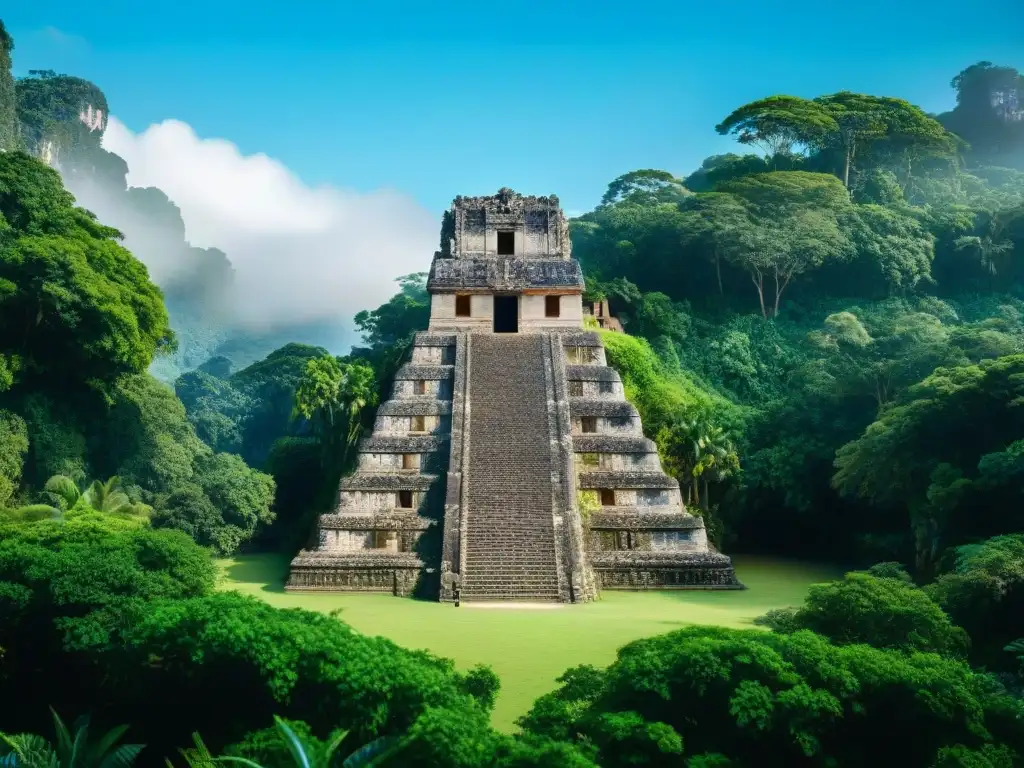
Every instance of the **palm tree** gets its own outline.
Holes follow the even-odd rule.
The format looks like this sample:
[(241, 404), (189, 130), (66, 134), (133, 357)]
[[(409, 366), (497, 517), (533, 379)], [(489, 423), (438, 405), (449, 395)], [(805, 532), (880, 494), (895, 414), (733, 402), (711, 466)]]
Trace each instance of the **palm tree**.
[(64, 503), (66, 509), (72, 509), (80, 500), (95, 511), (121, 518), (148, 519), (152, 513), (152, 508), (142, 503), (133, 503), (123, 490), (121, 478), (115, 475), (104, 482), (95, 479), (84, 492), (80, 491), (72, 479), (63, 475), (55, 475), (49, 479), (43, 489), (58, 498)]
[[(662, 454), (666, 469), (685, 484), (688, 503), (708, 509), (709, 482), (721, 482), (739, 469), (738, 457), (734, 447), (722, 428), (713, 426), (695, 418), (691, 419), (680, 419), (671, 425), (660, 429), (656, 441)], [(704, 491), (703, 505), (701, 498), (701, 484)]]
[(57, 474), (48, 479), (44, 486), (44, 491), (49, 493), (55, 496), (63, 502), (65, 509), (71, 509), (80, 499), (82, 495), (74, 481), (69, 476)]
[(104, 734), (93, 743), (88, 740), (88, 718), (79, 718), (69, 730), (56, 712), (51, 709), (56, 733), (56, 744), (52, 745), (43, 738), (34, 734), (0, 734), (0, 749), (6, 747), (7, 755), (13, 755), (18, 768), (131, 768), (144, 746), (135, 744), (117, 744), (127, 730), (127, 726), (118, 726)]
[(344, 466), (352, 447), (357, 443), (363, 428), (362, 421), (365, 407), (376, 405), (376, 382), (373, 370), (362, 362), (344, 363), (329, 355), (309, 360), (305, 372), (296, 389), (293, 418), (302, 417), (309, 421), (324, 450), (324, 464), (338, 459), (340, 466)]
[[(275, 726), (281, 739), (287, 747), (296, 768), (330, 768), (341, 744), (350, 732), (346, 730), (338, 730), (322, 748), (303, 741), (281, 718), (274, 716)], [(342, 768), (373, 768), (397, 751), (400, 741), (394, 737), (381, 737), (349, 754), (342, 763)], [(233, 762), (251, 768), (265, 768), (258, 763), (247, 758), (232, 756), (213, 757), (197, 732), (193, 737), (195, 747), (179, 750), (189, 768), (213, 768), (215, 763)], [(168, 768), (173, 768), (169, 761)]]

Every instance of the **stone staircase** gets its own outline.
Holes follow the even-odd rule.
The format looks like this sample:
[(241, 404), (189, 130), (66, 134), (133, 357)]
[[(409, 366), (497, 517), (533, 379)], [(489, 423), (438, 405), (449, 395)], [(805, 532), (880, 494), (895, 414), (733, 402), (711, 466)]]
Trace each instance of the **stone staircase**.
[(469, 440), (466, 509), (465, 563), (461, 588), (463, 600), (490, 600), (557, 601), (559, 597), (552, 506), (552, 454), (549, 430), (543, 335), (498, 335), (479, 334), (472, 336), (469, 372)]

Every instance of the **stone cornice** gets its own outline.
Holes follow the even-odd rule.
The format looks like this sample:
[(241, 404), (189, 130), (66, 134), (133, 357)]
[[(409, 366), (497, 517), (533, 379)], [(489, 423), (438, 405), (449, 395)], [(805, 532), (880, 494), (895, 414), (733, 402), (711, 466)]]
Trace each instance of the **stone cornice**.
[[(684, 512), (680, 512), (677, 507), (674, 512), (656, 512), (636, 511), (638, 508), (606, 507), (600, 511), (592, 512), (588, 519), (588, 525), (593, 530), (691, 530), (704, 528), (703, 519)], [(628, 512), (614, 512), (604, 511), (612, 509), (620, 510), (629, 509), (635, 510)], [(660, 509), (673, 509), (667, 506)]]
[(560, 333), (562, 343), (564, 347), (591, 347), (596, 348), (603, 347), (603, 343), (600, 334), (593, 331), (575, 330)]
[(613, 368), (608, 366), (592, 365), (566, 365), (566, 376), (569, 381), (604, 381), (621, 382), (621, 379), (617, 371)]
[(435, 258), (432, 264), (427, 285), (430, 292), (470, 289), (485, 289), (489, 291), (520, 291), (530, 288), (560, 288), (583, 290), (584, 283), (580, 264), (574, 260), (559, 258)]
[(590, 557), (591, 563), (595, 569), (679, 568), (732, 568), (731, 559), (727, 556), (714, 552), (656, 551), (644, 550), (622, 550), (618, 551), (591, 552)]
[(414, 347), (441, 347), (452, 346), (456, 344), (457, 335), (454, 333), (437, 333), (426, 331), (420, 331), (415, 333)]
[(657, 453), (657, 446), (653, 441), (644, 437), (594, 434), (572, 435), (574, 453), (581, 453), (646, 454)]
[(651, 472), (606, 470), (580, 473), (578, 483), (579, 489), (675, 489), (679, 487), (678, 480), (662, 472)]
[(380, 406), (377, 412), (377, 416), (402, 416), (425, 415), (451, 415), (451, 401), (441, 400), (431, 397), (415, 397), (413, 398), (393, 399), (387, 401)]
[(609, 418), (639, 418), (639, 414), (635, 406), (627, 400), (621, 400), (602, 398), (570, 398), (570, 411), (573, 416), (597, 416)]
[(340, 491), (380, 491), (384, 492), (404, 490), (427, 491), (437, 479), (437, 475), (372, 473), (360, 472), (343, 479), (340, 486)]
[(395, 380), (447, 380), (452, 378), (454, 367), (453, 365), (429, 365), (408, 363), (401, 366), (395, 376)]
[(356, 568), (360, 569), (383, 568), (411, 568), (418, 569), (423, 567), (423, 563), (415, 553), (391, 552), (379, 550), (327, 551), (302, 550), (292, 561), (291, 568), (330, 568), (335, 569)]
[(321, 515), (319, 519), (319, 528), (324, 529), (355, 530), (363, 531), (381, 530), (422, 531), (437, 523), (435, 520), (412, 513), (396, 512), (395, 513), (339, 514), (338, 513)]
[(360, 441), (358, 452), (363, 453), (424, 453), (435, 452), (447, 446), (447, 440), (435, 435), (419, 436), (383, 435), (373, 435)]

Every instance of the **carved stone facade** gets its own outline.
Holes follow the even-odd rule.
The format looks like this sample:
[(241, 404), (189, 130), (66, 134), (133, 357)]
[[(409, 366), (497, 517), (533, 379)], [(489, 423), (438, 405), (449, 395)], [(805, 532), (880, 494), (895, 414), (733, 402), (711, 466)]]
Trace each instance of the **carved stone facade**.
[(390, 399), (378, 408), (373, 434), (360, 442), (356, 471), (341, 482), (335, 511), (319, 517), (317, 547), (303, 551), (293, 560), (287, 590), (302, 590), (381, 592), (400, 595), (437, 596), (437, 568), (440, 551), (440, 521), (443, 515), (445, 478), (447, 474), (452, 417), (452, 384), (455, 377), (457, 338), (454, 334), (419, 333), (415, 339), (411, 361), (398, 370)]
[(542, 197), (524, 196), (504, 188), (492, 197), (457, 197), (442, 224), (442, 249), (435, 254), (428, 280), (431, 302), (430, 330), (445, 331), (483, 331), (512, 332), (580, 328), (584, 312), (582, 302), (583, 276), (578, 262), (572, 259), (568, 224), (555, 196)]
[(386, 592), (453, 599), (589, 601), (602, 589), (740, 589), (729, 558), (710, 548), (702, 519), (685, 510), (677, 481), (663, 472), (655, 444), (644, 436), (638, 412), (625, 398), (618, 374), (608, 366), (599, 334), (582, 330), (582, 273), (571, 256), (566, 222), (555, 197), (524, 197), (504, 188), (493, 197), (457, 198), (442, 222), (442, 247), (434, 259), (428, 284), (432, 297), (431, 330), (416, 335), (411, 361), (399, 370), (390, 399), (379, 408), (373, 435), (361, 441), (358, 469), (341, 483), (337, 508), (320, 518), (318, 546), (294, 559), (288, 589)]

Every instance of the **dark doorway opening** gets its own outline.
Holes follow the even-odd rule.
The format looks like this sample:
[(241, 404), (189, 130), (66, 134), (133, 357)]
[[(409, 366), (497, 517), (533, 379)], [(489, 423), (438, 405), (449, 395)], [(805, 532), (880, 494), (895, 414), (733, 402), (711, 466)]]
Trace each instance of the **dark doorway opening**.
[(493, 330), (497, 333), (514, 333), (518, 332), (518, 297), (513, 295), (511, 296), (494, 296)]
[(498, 255), (506, 255), (510, 256), (514, 255), (514, 231), (497, 231), (497, 251)]

